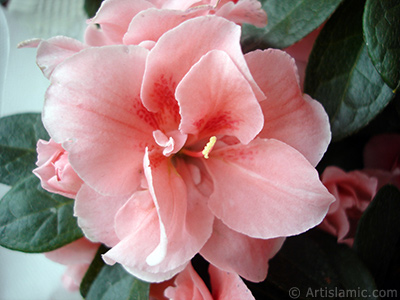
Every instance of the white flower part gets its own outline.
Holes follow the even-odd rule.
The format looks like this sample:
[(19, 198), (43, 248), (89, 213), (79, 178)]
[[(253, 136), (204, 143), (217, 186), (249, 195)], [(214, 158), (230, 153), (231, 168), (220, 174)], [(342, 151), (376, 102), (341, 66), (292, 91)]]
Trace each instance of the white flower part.
[(159, 146), (164, 148), (163, 151), (163, 155), (167, 157), (178, 152), (181, 149), (185, 143), (187, 139), (187, 135), (186, 134), (182, 134), (180, 131), (176, 130), (170, 132), (166, 134), (165, 134), (160, 130), (157, 130), (153, 131), (153, 137), (155, 141)]

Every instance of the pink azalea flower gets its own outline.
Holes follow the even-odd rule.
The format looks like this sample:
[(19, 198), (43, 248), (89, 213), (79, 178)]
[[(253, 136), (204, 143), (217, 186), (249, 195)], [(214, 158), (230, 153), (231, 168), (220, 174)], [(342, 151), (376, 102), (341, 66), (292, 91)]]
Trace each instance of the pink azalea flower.
[(361, 216), (375, 195), (377, 190), (377, 179), (373, 177), (368, 176), (362, 172), (358, 171), (352, 171), (347, 173), (336, 167), (332, 166), (326, 168), (321, 176), (321, 180), (331, 193), (335, 196), (336, 200), (330, 207), (328, 212), (325, 218), (319, 227), (331, 234), (337, 237), (339, 242), (343, 242), (352, 247), (358, 222)]
[(163, 34), (189, 19), (208, 14), (214, 14), (237, 23), (250, 23), (260, 27), (265, 26), (267, 21), (266, 13), (262, 10), (261, 5), (257, 0), (212, 0), (138, 0), (134, 1), (128, 0), (105, 0), (94, 18), (88, 21), (88, 25), (85, 36), (85, 43), (63, 36), (57, 36), (47, 40), (37, 39), (28, 40), (18, 44), (20, 48), (29, 47), (38, 48), (37, 55), (37, 63), (46, 77), (49, 79), (55, 67), (69, 57), (91, 46), (100, 46), (117, 44), (138, 45), (150, 49)]
[(164, 284), (160, 285), (152, 284), (150, 291), (150, 299), (154, 300), (173, 299), (178, 300), (182, 299), (189, 300), (228, 300), (235, 299), (248, 300), (255, 299), (250, 291), (239, 276), (236, 274), (223, 271), (212, 265), (209, 266), (209, 270), (212, 294), (208, 289), (204, 282), (194, 269), (191, 264), (188, 264), (186, 268), (180, 273), (176, 277), (173, 283), (169, 282), (167, 286)]
[(45, 256), (49, 259), (53, 261), (68, 266), (62, 278), (63, 285), (66, 289), (71, 291), (75, 291), (79, 290), (80, 284), (96, 253), (100, 245), (99, 243), (93, 243), (85, 238), (81, 238), (65, 246), (53, 251), (45, 253)]
[[(293, 60), (284, 52), (277, 50), (256, 51), (243, 56), (240, 46), (240, 26), (215, 15), (190, 19), (164, 34), (150, 51), (138, 46), (115, 45), (85, 49), (63, 61), (54, 70), (50, 78), (52, 83), (47, 92), (43, 121), (52, 138), (68, 150), (70, 163), (84, 183), (76, 196), (75, 211), (80, 225), (88, 238), (112, 247), (103, 257), (108, 264), (120, 263), (136, 277), (153, 282), (166, 280), (184, 269), (195, 254), (200, 253), (220, 269), (237, 273), (249, 280), (258, 281), (265, 279), (268, 265), (259, 266), (260, 256), (272, 257), (282, 243), (283, 237), (301, 233), (321, 222), (334, 198), (321, 183), (314, 167), (322, 157), (330, 140), (329, 122), (325, 111), (318, 102), (301, 93)], [(227, 241), (237, 249), (228, 255), (227, 246), (219, 241)], [(250, 248), (255, 256), (247, 257)]]
[(378, 189), (387, 184), (392, 184), (400, 188), (400, 164), (399, 160), (400, 154), (400, 135), (398, 134), (387, 133), (375, 136), (366, 144), (364, 151), (364, 160), (365, 172), (372, 176), (378, 177)]
[(86, 30), (85, 39), (87, 43), (92, 46), (96, 46), (116, 44), (127, 44), (142, 45), (151, 48), (162, 34), (189, 19), (200, 16), (214, 14), (225, 18), (238, 24), (249, 23), (259, 27), (264, 27), (267, 22), (267, 18), (266, 13), (262, 10), (261, 3), (256, 0), (224, 0), (220, 1), (214, 0), (138, 0), (134, 1), (128, 0), (105, 0), (102, 4), (95, 17), (88, 21), (89, 25)]
[(46, 190), (53, 193), (57, 193), (70, 198), (75, 198), (75, 197), (83, 182), (72, 168), (68, 160), (68, 154), (61, 145), (51, 139), (47, 142), (42, 140), (38, 140), (37, 147), (38, 157), (37, 168), (33, 170), (33, 173), (40, 178), (42, 187)]

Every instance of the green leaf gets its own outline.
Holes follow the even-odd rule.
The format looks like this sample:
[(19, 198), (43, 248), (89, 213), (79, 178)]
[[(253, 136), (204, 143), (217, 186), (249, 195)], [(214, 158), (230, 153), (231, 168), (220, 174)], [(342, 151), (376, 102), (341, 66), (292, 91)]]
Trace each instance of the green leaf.
[(97, 11), (101, 5), (101, 4), (103, 0), (85, 0), (84, 5), (84, 9), (88, 17), (90, 18), (94, 17)]
[(35, 175), (31, 175), (18, 182), (3, 198), (0, 202), (0, 245), (9, 249), (27, 252), (47, 252), (56, 249), (72, 242), (83, 236), (83, 235), (73, 215), (73, 210), (74, 200), (55, 194), (48, 193), (41, 188), (39, 179)]
[(367, 0), (363, 17), (363, 26), (364, 34), (369, 54), (374, 65), (384, 80), (395, 92), (400, 86), (400, 23), (399, 19), (400, 13), (400, 2), (397, 0)]
[(257, 28), (248, 24), (243, 24), (243, 46), (246, 52), (258, 48), (266, 48), (270, 47), (277, 48), (285, 48), (300, 40), (322, 24), (336, 9), (342, 0), (328, 0), (324, 1), (306, 0), (263, 0), (263, 9), (267, 12), (268, 20), (268, 24), (263, 28)]
[(80, 287), (80, 292), (83, 298), (86, 298), (91, 286), (99, 274), (101, 270), (105, 265), (101, 255), (105, 253), (110, 249), (104, 245), (101, 245), (98, 250), (93, 260), (88, 269), (81, 282)]
[(305, 87), (305, 92), (322, 103), (330, 118), (333, 140), (339, 140), (354, 133), (369, 123), (390, 101), (394, 95), (391, 90), (383, 81), (371, 62), (363, 39), (362, 28), (362, 16), (365, 0), (348, 0), (340, 7), (325, 25), (316, 41), (306, 70)]
[(106, 265), (103, 266), (95, 279), (92, 283), (85, 299), (88, 300), (112, 300), (116, 299), (133, 300), (149, 300), (149, 288), (150, 284), (139, 280), (128, 273), (124, 269), (120, 264), (116, 264), (112, 266)]
[[(346, 298), (347, 299), (377, 299), (371, 295), (376, 288), (374, 281), (368, 270), (356, 254), (356, 253), (345, 245), (337, 243), (335, 238), (325, 233), (318, 230), (313, 230), (308, 233), (293, 237), (287, 239), (282, 248), (270, 262), (269, 270), (267, 280), (259, 284), (251, 283), (247, 283), (253, 294), (258, 299), (290, 299), (290, 297), (299, 296), (298, 299)], [(340, 297), (340, 294), (346, 292), (346, 297)], [(356, 291), (366, 291), (362, 295)]]
[(388, 185), (381, 188), (360, 219), (357, 229), (354, 242), (354, 249), (369, 268), (374, 276), (379, 287), (385, 284), (390, 278), (388, 275), (389, 269), (394, 268), (393, 261), (397, 261), (397, 274), (400, 267), (400, 262), (399, 258), (400, 254), (400, 191), (394, 186)]
[(37, 159), (36, 148), (37, 140), (42, 139), (48, 140), (49, 137), (41, 122), (41, 114), (28, 113), (26, 114), (18, 114), (1, 118), (0, 119), (0, 150), (1, 154), (0, 159), (0, 182), (8, 185), (12, 185), (22, 178), (29, 176), (35, 167), (35, 163)]

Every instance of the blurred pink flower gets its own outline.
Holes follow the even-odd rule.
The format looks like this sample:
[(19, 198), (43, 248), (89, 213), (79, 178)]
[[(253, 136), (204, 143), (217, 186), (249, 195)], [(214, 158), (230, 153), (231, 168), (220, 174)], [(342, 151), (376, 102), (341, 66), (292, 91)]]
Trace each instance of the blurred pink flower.
[(361, 216), (375, 195), (377, 190), (377, 178), (367, 176), (364, 172), (356, 171), (346, 172), (336, 167), (332, 166), (325, 169), (321, 177), (322, 182), (335, 197), (336, 201), (332, 203), (325, 218), (319, 227), (324, 230), (337, 237), (339, 242), (347, 243), (347, 245), (352, 246), (358, 222)]
[(99, 243), (93, 243), (85, 238), (81, 238), (71, 243), (56, 250), (49, 252), (45, 253), (45, 256), (49, 259), (53, 261), (68, 266), (62, 278), (63, 285), (66, 289), (71, 291), (75, 291), (79, 290), (80, 284), (96, 253), (100, 245)]
[[(184, 269), (192, 257), (199, 252), (220, 269), (236, 273), (252, 281), (262, 281), (266, 276), (268, 264), (259, 265), (260, 257), (267, 261), (281, 246), (283, 237), (301, 233), (320, 223), (334, 199), (322, 184), (314, 167), (322, 157), (330, 141), (330, 132), (327, 114), (318, 102), (301, 93), (293, 60), (284, 52), (277, 50), (256, 51), (243, 56), (240, 46), (240, 26), (215, 15), (190, 19), (164, 34), (150, 51), (142, 47), (118, 45), (88, 48), (66, 59), (55, 68), (50, 78), (52, 83), (47, 92), (43, 120), (52, 138), (68, 150), (70, 163), (84, 183), (76, 198), (75, 209), (79, 224), (89, 239), (112, 247), (103, 257), (108, 264), (118, 262), (138, 278), (153, 282), (166, 280)], [(227, 241), (238, 248), (229, 255), (222, 241)], [(247, 258), (249, 248), (254, 255)]]
[(178, 274), (174, 280), (170, 281), (166, 284), (152, 284), (150, 290), (150, 300), (157, 300), (171, 299), (180, 300), (229, 300), (233, 299), (248, 300), (255, 299), (250, 291), (240, 277), (236, 274), (223, 271), (212, 265), (209, 266), (210, 281), (212, 291), (210, 292), (206, 285), (194, 269), (190, 263), (184, 270)]
[(60, 194), (66, 197), (75, 198), (75, 197), (83, 182), (71, 167), (68, 160), (68, 154), (61, 145), (50, 139), (50, 141), (39, 140), (37, 144), (38, 160), (36, 164), (38, 167), (32, 171), (36, 176), (40, 178), (42, 187), (50, 192)]
[(320, 32), (325, 24), (322, 24), (316, 29), (310, 33), (305, 37), (299, 41), (289, 47), (283, 50), (290, 55), (295, 59), (297, 67), (299, 71), (299, 78), (302, 91), (303, 89), (305, 74), (309, 58), (310, 55), (315, 42)]
[(365, 172), (372, 176), (378, 177), (378, 189), (387, 184), (392, 184), (400, 189), (400, 134), (387, 133), (375, 136), (366, 144), (364, 151), (364, 162)]

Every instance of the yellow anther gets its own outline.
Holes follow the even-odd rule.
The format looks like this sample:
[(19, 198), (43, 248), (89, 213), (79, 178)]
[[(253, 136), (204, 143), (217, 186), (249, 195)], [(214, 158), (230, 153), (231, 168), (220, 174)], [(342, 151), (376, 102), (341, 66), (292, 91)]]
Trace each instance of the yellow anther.
[(204, 148), (202, 152), (202, 153), (204, 157), (204, 158), (208, 159), (209, 158), (209, 154), (212, 150), (217, 140), (218, 139), (214, 136), (212, 136), (209, 141)]

